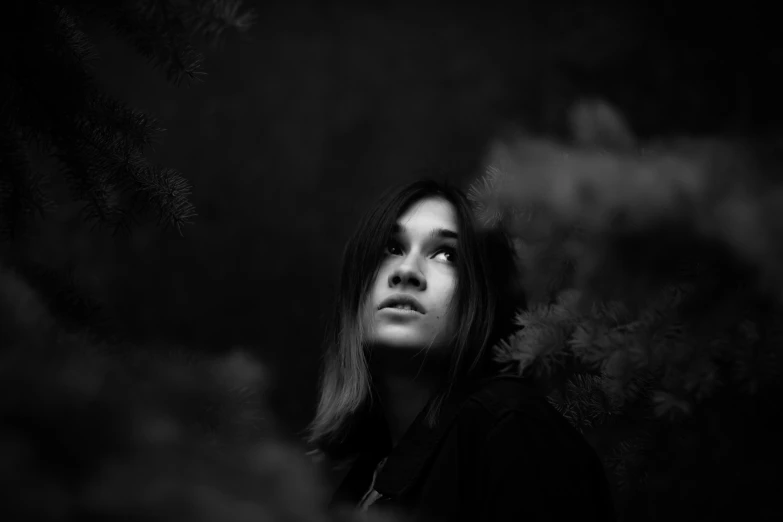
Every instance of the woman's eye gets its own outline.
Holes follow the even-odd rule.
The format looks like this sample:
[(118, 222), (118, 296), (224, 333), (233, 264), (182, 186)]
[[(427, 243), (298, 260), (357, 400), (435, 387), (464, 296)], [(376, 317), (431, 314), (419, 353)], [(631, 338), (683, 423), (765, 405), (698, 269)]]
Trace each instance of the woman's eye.
[(396, 242), (389, 242), (386, 247), (387, 254), (388, 253), (392, 255), (398, 255), (402, 252), (399, 246)]
[[(436, 250), (434, 257), (440, 256), (445, 261), (452, 264), (456, 263), (456, 249), (449, 247), (444, 247)], [(386, 246), (385, 251), (387, 254), (396, 256), (403, 255), (403, 250), (399, 243), (391, 240)]]
[(435, 255), (443, 255), (445, 260), (450, 263), (456, 263), (456, 253), (455, 249), (449, 248), (441, 248)]

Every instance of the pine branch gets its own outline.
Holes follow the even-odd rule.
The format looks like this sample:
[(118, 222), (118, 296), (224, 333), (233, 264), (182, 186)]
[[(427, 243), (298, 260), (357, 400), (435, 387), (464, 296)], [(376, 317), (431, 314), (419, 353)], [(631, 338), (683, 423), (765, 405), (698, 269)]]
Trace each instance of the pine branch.
[(82, 11), (96, 14), (104, 19), (156, 68), (163, 69), (169, 82), (179, 87), (184, 81), (200, 81), (206, 73), (202, 69), (203, 57), (190, 43), (190, 38), (201, 37), (213, 46), (220, 41), (226, 32), (232, 30), (244, 33), (252, 26), (256, 15), (252, 10), (244, 10), (242, 0), (137, 0), (125, 2), (121, 7), (108, 7), (98, 2), (73, 2)]
[(629, 379), (624, 381), (605, 374), (603, 376), (602, 384), (603, 390), (613, 408), (619, 413), (620, 410), (628, 411), (631, 408), (639, 407), (643, 409), (647, 408), (652, 396), (652, 390), (658, 379), (654, 373), (649, 371), (641, 371), (636, 373)]
[(639, 489), (647, 483), (648, 475), (644, 468), (646, 453), (651, 441), (649, 433), (642, 432), (638, 435), (630, 437), (618, 443), (609, 455), (603, 458), (605, 466), (612, 476), (620, 491), (626, 492), (632, 489)]
[(159, 134), (164, 130), (159, 126), (159, 122), (150, 115), (130, 107), (124, 103), (101, 94), (96, 94), (91, 100), (90, 110), (86, 120), (97, 135), (101, 136), (101, 142), (116, 154), (123, 155), (129, 150), (140, 153), (144, 151), (147, 147), (160, 142)]
[(490, 197), (495, 192), (499, 179), (502, 174), (501, 169), (494, 165), (489, 165), (482, 176), (472, 183), (468, 189), (467, 194), (468, 199), (473, 203), (475, 212), (479, 220), (485, 227), (489, 228), (495, 225), (503, 219), (503, 212), (494, 202)]
[(226, 31), (235, 30), (240, 33), (246, 33), (255, 21), (256, 15), (253, 10), (243, 10), (243, 0), (196, 0), (182, 5), (180, 11), (184, 24), (192, 34), (202, 36), (211, 44), (218, 42)]
[[(37, 39), (30, 42), (32, 49), (41, 49), (43, 60), (35, 65), (59, 75), (58, 91), (51, 88), (37, 70), (29, 70), (32, 60), (17, 59), (21, 67), (7, 85), (11, 85), (13, 102), (18, 105), (8, 119), (13, 128), (19, 128), (25, 137), (34, 139), (61, 162), (75, 198), (88, 202), (85, 212), (89, 219), (97, 219), (122, 227), (124, 213), (113, 203), (114, 195), (110, 187), (103, 183), (103, 171), (108, 161), (103, 153), (108, 144), (96, 133), (90, 134), (85, 127), (88, 120), (84, 113), (89, 110), (91, 97), (97, 90), (85, 61), (95, 56), (85, 34), (79, 29), (77, 20), (60, 7), (32, 2), (34, 12), (24, 12), (28, 15), (37, 15), (27, 37)], [(50, 34), (46, 29), (54, 29)]]
[(549, 401), (576, 429), (582, 433), (587, 429), (591, 429), (604, 423), (609, 416), (618, 414), (619, 410), (606, 394), (604, 384), (605, 376), (582, 373), (577, 373), (567, 381), (565, 392), (551, 392), (547, 397)]
[(61, 172), (68, 182), (72, 197), (76, 201), (82, 201), (86, 203), (81, 212), (85, 221), (93, 223), (93, 227), (107, 224), (114, 227), (115, 232), (128, 230), (128, 214), (121, 204), (119, 190), (109, 182), (109, 170), (111, 159), (102, 154), (102, 150), (86, 139), (80, 136), (65, 137), (58, 135), (56, 152), (54, 156), (61, 163)]
[(126, 39), (153, 67), (161, 69), (165, 72), (167, 80), (177, 86), (181, 86), (184, 80), (199, 82), (205, 73), (201, 70), (204, 57), (192, 47), (184, 33), (182, 21), (170, 15), (165, 1), (140, 1), (125, 5), (120, 9), (103, 12), (108, 16), (109, 25)]
[[(145, 148), (156, 141), (160, 128), (155, 119), (103, 94), (93, 80), (89, 62), (96, 54), (80, 26), (78, 14), (100, 14), (112, 19), (127, 18), (129, 31), (139, 30), (140, 43), (175, 75), (193, 74), (198, 65), (187, 39), (189, 24), (216, 37), (230, 27), (244, 30), (252, 15), (240, 12), (240, 2), (145, 2), (125, 2), (120, 8), (97, 2), (75, 0), (56, 5), (48, 2), (31, 2), (17, 7), (18, 27), (11, 27), (15, 46), (21, 42), (29, 55), (4, 54), (4, 61), (9, 64), (2, 78), (3, 96), (0, 118), (25, 143), (36, 143), (42, 151), (58, 160), (74, 200), (85, 202), (81, 215), (95, 226), (109, 226), (116, 232), (128, 232), (137, 215), (151, 210), (157, 214), (158, 222), (179, 230), (195, 216), (194, 207), (186, 200), (191, 188), (175, 170), (149, 165), (143, 156)], [(4, 193), (14, 198), (31, 190), (21, 187)], [(58, 89), (53, 89), (44, 74), (58, 76)], [(4, 209), (24, 208), (24, 201), (6, 204)]]
[(551, 305), (539, 305), (530, 310), (523, 311), (517, 317), (517, 324), (523, 328), (507, 340), (502, 340), (494, 349), (494, 360), (507, 367), (512, 367), (520, 375), (531, 373), (539, 377), (551, 375), (557, 367), (562, 367), (569, 355), (565, 350), (576, 323), (573, 307), (579, 297), (577, 293), (565, 292), (559, 297), (558, 302)]
[[(196, 216), (193, 205), (187, 199), (190, 193), (190, 186), (175, 169), (149, 165), (142, 153), (142, 148), (154, 141), (154, 132), (158, 130), (156, 120), (116, 102), (109, 103), (107, 107), (102, 107), (103, 99), (98, 99), (93, 114), (106, 116), (80, 120), (80, 128), (83, 133), (84, 140), (76, 146), (68, 146), (65, 150), (81, 150), (86, 152), (93, 167), (92, 179), (86, 178), (93, 192), (87, 192), (85, 186), (79, 185), (80, 179), (71, 171), (71, 178), (78, 198), (86, 192), (89, 205), (86, 210), (86, 218), (100, 224), (109, 224), (115, 226), (115, 231), (128, 230), (135, 212), (143, 213), (150, 209), (158, 214), (158, 224), (174, 227), (178, 232)], [(86, 168), (77, 162), (77, 167)]]
[(181, 227), (190, 223), (192, 218), (196, 216), (195, 208), (188, 200), (191, 190), (187, 180), (180, 176), (176, 170), (156, 166), (146, 170), (140, 180), (141, 188), (140, 192), (146, 199), (146, 204), (153, 203), (158, 214), (158, 225), (162, 224), (166, 227), (172, 226), (181, 234)]

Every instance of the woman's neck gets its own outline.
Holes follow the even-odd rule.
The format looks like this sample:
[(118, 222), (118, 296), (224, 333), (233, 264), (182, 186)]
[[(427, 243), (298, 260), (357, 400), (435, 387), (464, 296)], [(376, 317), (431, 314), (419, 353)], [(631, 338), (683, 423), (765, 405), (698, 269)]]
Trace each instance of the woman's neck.
[(380, 401), (380, 406), (387, 425), (393, 447), (396, 445), (434, 394), (440, 384), (438, 364), (434, 357), (427, 357), (423, 360), (404, 353), (400, 350), (394, 350), (383, 354), (376, 352), (373, 376)]
[(380, 399), (380, 403), (393, 446), (397, 444), (419, 414), (427, 404), (434, 392), (436, 383), (430, 379), (415, 379), (411, 376), (389, 372), (385, 372), (376, 377)]

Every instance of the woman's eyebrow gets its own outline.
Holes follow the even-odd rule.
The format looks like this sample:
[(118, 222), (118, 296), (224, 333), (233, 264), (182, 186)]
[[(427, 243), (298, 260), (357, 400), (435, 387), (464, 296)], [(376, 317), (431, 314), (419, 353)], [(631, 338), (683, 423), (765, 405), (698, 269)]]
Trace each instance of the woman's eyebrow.
[[(428, 239), (442, 238), (447, 239), (458, 239), (458, 234), (454, 231), (449, 229), (443, 228), (434, 228), (428, 235)], [(394, 223), (392, 230), (393, 235), (401, 235), (406, 233), (406, 228), (402, 225), (398, 223)]]

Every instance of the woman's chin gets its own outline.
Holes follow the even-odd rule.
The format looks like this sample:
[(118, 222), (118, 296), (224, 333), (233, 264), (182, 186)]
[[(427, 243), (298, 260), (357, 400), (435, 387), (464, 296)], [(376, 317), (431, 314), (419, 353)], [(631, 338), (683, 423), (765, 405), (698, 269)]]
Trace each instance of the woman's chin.
[(375, 351), (395, 352), (401, 354), (427, 354), (428, 357), (432, 356), (443, 351), (441, 343), (435, 342), (429, 337), (417, 336), (382, 335), (376, 336), (370, 344)]
[(403, 350), (421, 350), (427, 348), (427, 343), (416, 337), (412, 336), (408, 337), (392, 336), (383, 336), (378, 338), (374, 344), (379, 348), (383, 348)]

